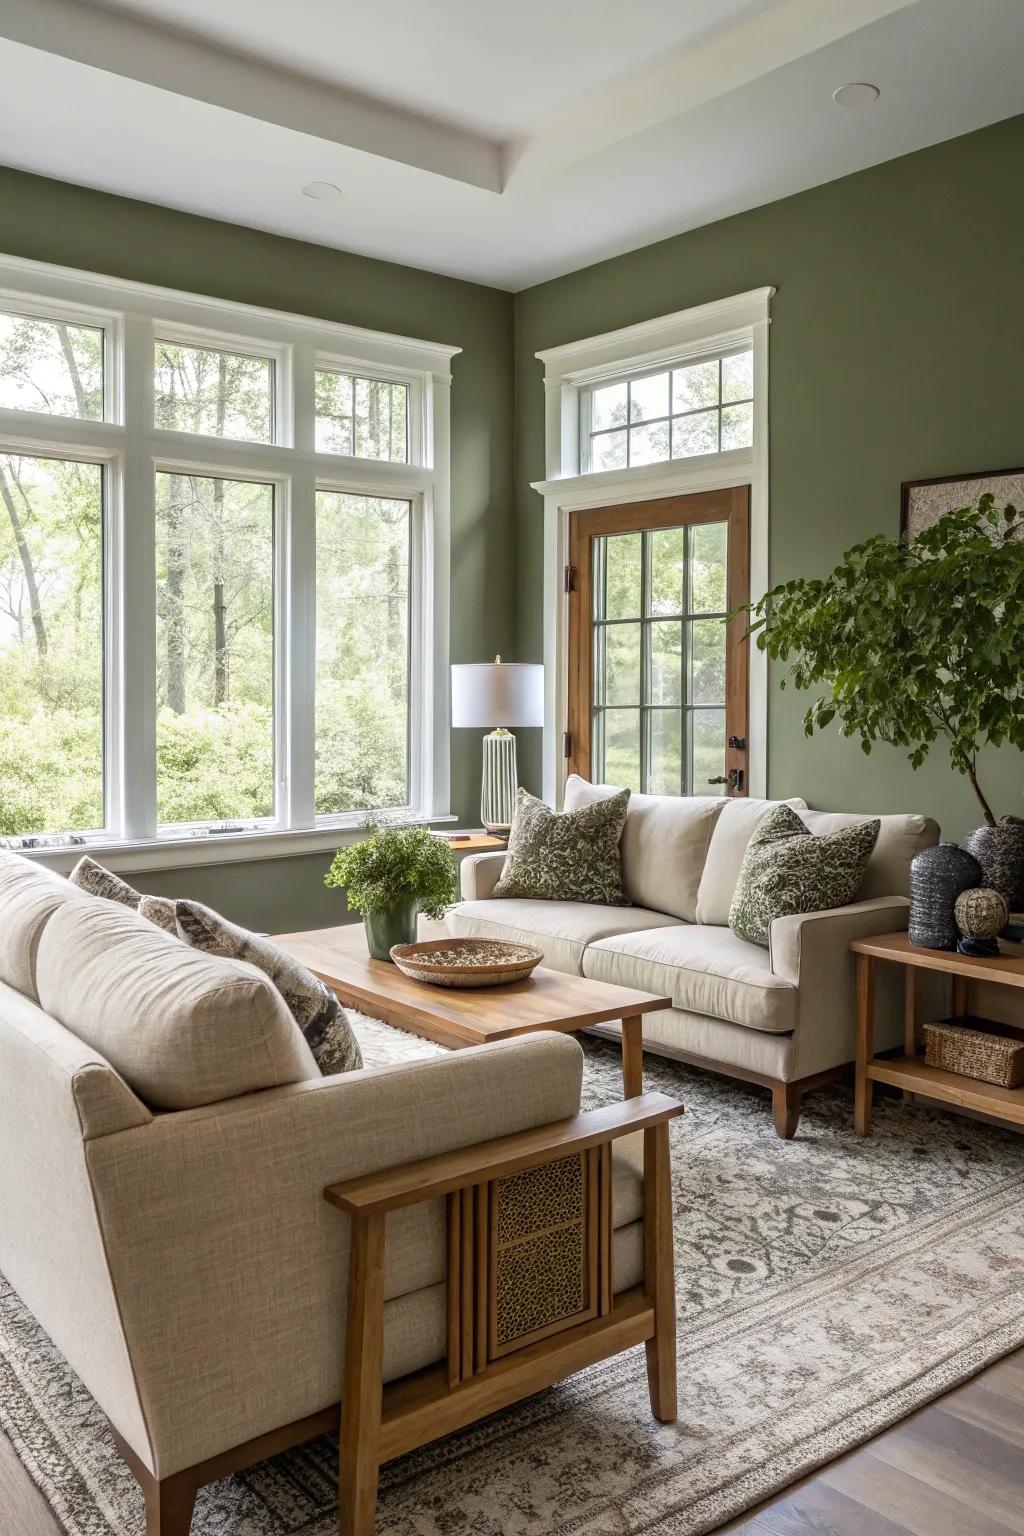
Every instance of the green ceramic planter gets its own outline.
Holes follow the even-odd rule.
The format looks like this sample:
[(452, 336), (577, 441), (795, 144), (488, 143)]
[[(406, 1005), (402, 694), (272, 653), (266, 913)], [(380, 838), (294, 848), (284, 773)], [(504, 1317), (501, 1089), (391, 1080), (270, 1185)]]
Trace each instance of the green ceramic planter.
[(412, 898), (385, 908), (379, 908), (362, 914), (370, 957), (390, 962), (390, 950), (393, 945), (401, 943), (414, 943), (417, 938), (418, 902)]

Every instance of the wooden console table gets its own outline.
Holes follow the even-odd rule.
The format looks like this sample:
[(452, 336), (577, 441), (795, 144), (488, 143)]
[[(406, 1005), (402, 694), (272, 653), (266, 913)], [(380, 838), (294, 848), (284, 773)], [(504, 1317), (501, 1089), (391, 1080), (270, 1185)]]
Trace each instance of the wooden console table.
[[(949, 951), (913, 946), (906, 931), (852, 940), (849, 947), (856, 957), (857, 1021), (855, 1096), (855, 1128), (860, 1135), (869, 1135), (874, 1082), (884, 1082), (901, 1088), (907, 1098), (915, 1094), (972, 1109), (1017, 1125), (1024, 1125), (1024, 1088), (1009, 1089), (929, 1066), (919, 1052), (916, 1003), (916, 973), (922, 969), (952, 976), (952, 1017), (963, 1018), (967, 1015), (967, 992), (970, 981), (994, 983), (1024, 989), (1024, 945), (1002, 941), (998, 957), (976, 958)], [(878, 1058), (874, 1053), (874, 995), (876, 962), (880, 960), (901, 965), (905, 970), (905, 1022), (904, 1055)]]

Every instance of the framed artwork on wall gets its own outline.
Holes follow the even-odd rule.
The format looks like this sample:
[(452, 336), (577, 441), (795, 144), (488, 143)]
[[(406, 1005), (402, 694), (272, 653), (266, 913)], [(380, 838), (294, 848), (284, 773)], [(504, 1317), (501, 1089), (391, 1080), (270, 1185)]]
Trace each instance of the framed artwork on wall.
[(1024, 510), (1024, 468), (1004, 470), (995, 470), (903, 482), (901, 489), (901, 532), (910, 541), (948, 512), (975, 504), (982, 495), (991, 492), (999, 509), (1010, 503)]

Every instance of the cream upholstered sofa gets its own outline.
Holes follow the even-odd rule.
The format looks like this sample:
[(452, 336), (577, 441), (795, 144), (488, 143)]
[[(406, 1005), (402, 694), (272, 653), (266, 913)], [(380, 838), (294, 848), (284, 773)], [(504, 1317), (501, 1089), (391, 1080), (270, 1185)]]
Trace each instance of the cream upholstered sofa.
[[(0, 852), (0, 1268), (102, 1407), (144, 1491), (152, 1536), (183, 1536), (200, 1484), (338, 1425), (341, 1394), (341, 1529), (362, 1536), (372, 1529), (378, 1463), (616, 1350), (646, 1340), (662, 1417), (674, 1412), (670, 1303), (644, 1252), (644, 1227), (671, 1245), (664, 1196), (643, 1177), (644, 1156), (667, 1157), (667, 1119), (679, 1109), (655, 1094), (580, 1116), (581, 1050), (573, 1038), (552, 1034), (324, 1078), (275, 988), (253, 967), (200, 954), (122, 907), (81, 893), (20, 857)], [(601, 1198), (589, 1201), (581, 1241), (609, 1255), (601, 1280), (601, 1318), (581, 1328), (572, 1312), (548, 1320), (549, 1347), (535, 1346), (526, 1366), (508, 1369), (518, 1333), (504, 1339), (504, 1373), (490, 1384), (486, 1341), (472, 1333), (472, 1286), (460, 1296), (452, 1270), (452, 1202), (513, 1196), (490, 1180), (512, 1168), (545, 1174), (557, 1148), (563, 1159), (578, 1150)], [(441, 1363), (442, 1392), (433, 1413), (421, 1391), (415, 1422), (390, 1411), (383, 1386)], [(463, 1268), (471, 1223), (467, 1215), (457, 1253)], [(340, 1193), (333, 1210), (323, 1192), (338, 1181)], [(476, 1336), (477, 1354), (465, 1359), (465, 1339)]]
[[(938, 825), (921, 815), (886, 815), (857, 900), (843, 909), (775, 919), (767, 950), (738, 938), (728, 927), (729, 908), (746, 848), (759, 822), (777, 802), (749, 798), (667, 797), (632, 795), (621, 842), (624, 889), (632, 904), (628, 907), (493, 898), (505, 854), (468, 855), (461, 865), (462, 901), (447, 914), (448, 928), (457, 935), (517, 938), (539, 945), (552, 968), (672, 997), (673, 1008), (644, 1016), (644, 1047), (772, 1087), (775, 1126), (781, 1137), (795, 1134), (802, 1093), (842, 1071), (854, 1056), (855, 1004), (850, 939), (907, 927), (910, 861), (918, 851), (938, 841)], [(902, 1032), (902, 991), (897, 977), (880, 976), (876, 1049), (897, 1044)], [(810, 832), (825, 833), (867, 817), (811, 811), (798, 799), (785, 802), (800, 812)], [(615, 790), (590, 784), (575, 775), (566, 784), (564, 810), (572, 811)]]

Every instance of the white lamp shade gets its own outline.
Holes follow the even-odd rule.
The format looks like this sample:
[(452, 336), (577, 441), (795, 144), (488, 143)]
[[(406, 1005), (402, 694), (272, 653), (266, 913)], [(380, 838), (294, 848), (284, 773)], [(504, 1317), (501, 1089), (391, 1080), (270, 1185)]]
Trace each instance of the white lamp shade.
[(457, 664), (452, 666), (452, 727), (538, 727), (544, 724), (543, 665), (536, 664), (493, 662), (477, 664)]

